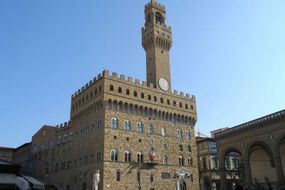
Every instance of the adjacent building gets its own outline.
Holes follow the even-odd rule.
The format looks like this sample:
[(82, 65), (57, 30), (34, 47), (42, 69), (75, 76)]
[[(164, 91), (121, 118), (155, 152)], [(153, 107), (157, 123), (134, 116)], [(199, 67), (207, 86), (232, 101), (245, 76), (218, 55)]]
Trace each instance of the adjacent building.
[(9, 161), (11, 162), (13, 158), (13, 154), (14, 148), (4, 147), (0, 147), (0, 160)]
[(219, 190), (220, 188), (220, 176), (217, 147), (216, 144), (215, 139), (206, 137), (196, 137), (197, 149), (198, 163), (199, 169), (199, 173), (200, 189), (203, 190)]
[(228, 190), (233, 189), (236, 184), (238, 183), (248, 187), (267, 188), (274, 188), (280, 186), (285, 185), (284, 175), (285, 173), (285, 110), (280, 111), (242, 124), (231, 128), (226, 128), (218, 130), (212, 132), (212, 135), (217, 144), (220, 167), (221, 189), (224, 190)]

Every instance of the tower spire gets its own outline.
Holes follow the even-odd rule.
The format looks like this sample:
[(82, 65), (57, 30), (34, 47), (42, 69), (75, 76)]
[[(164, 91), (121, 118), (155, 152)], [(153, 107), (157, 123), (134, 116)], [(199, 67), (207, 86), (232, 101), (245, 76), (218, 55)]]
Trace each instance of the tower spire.
[(165, 24), (166, 16), (166, 11), (164, 6), (156, 2), (156, 0), (151, 0), (145, 7), (145, 24), (142, 30), (142, 45), (146, 52), (146, 59), (147, 81), (148, 85), (153, 84), (155, 88), (158, 88), (166, 92), (171, 90), (170, 64), (169, 61), (169, 52), (172, 45), (172, 35), (171, 28)]

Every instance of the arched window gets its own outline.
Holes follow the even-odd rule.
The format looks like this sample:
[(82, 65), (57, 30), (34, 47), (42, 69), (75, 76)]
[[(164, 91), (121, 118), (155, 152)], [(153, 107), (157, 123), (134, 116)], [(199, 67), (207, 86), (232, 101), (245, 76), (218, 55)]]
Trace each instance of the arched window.
[(143, 127), (141, 122), (137, 122), (137, 132), (143, 133), (141, 132), (143, 132)]
[(126, 120), (124, 123), (124, 130), (130, 131), (131, 129), (131, 124), (129, 120)]
[(164, 99), (162, 98), (160, 98), (160, 103), (164, 103)]
[(148, 100), (151, 100), (151, 95), (148, 95)]
[(114, 86), (112, 85), (110, 85), (110, 91), (114, 91)]
[(116, 118), (112, 118), (111, 125), (113, 129), (117, 129), (118, 127), (118, 119)]
[(189, 166), (193, 166), (193, 162), (192, 157), (188, 157), (187, 160)]
[(177, 130), (177, 137), (180, 141), (182, 138), (182, 132), (179, 130)]
[(149, 125), (148, 128), (148, 133), (149, 135), (153, 134), (153, 130), (154, 130), (152, 125)]
[(120, 174), (121, 174), (119, 170), (117, 170), (116, 173), (116, 181), (119, 182), (120, 180)]
[(164, 23), (163, 22), (163, 17), (161, 13), (160, 12), (156, 12), (155, 14), (156, 22), (160, 24)]
[(111, 160), (114, 161), (118, 161), (118, 150), (112, 150), (111, 153)]
[(179, 166), (184, 166), (184, 158), (181, 156), (179, 156)]
[(118, 92), (121, 93), (122, 93), (122, 88), (120, 87), (118, 87)]
[(141, 98), (144, 99), (144, 93), (141, 93)]
[(183, 145), (180, 144), (179, 147), (179, 151), (183, 151)]
[(137, 96), (137, 91), (133, 91), (135, 92), (133, 93), (136, 98)]
[(125, 162), (131, 162), (131, 156), (130, 151), (125, 151), (125, 155), (124, 153), (125, 158)]
[(191, 135), (189, 131), (186, 131), (186, 140), (190, 141), (189, 140), (191, 139)]
[(126, 94), (129, 95), (130, 95), (130, 90), (128, 89), (126, 89)]
[(154, 101), (157, 102), (157, 98), (158, 97), (154, 96)]
[(162, 126), (161, 131), (162, 136), (166, 136), (166, 129), (163, 127)]
[(139, 163), (143, 163), (143, 154), (140, 152), (138, 152), (137, 155), (137, 162)]

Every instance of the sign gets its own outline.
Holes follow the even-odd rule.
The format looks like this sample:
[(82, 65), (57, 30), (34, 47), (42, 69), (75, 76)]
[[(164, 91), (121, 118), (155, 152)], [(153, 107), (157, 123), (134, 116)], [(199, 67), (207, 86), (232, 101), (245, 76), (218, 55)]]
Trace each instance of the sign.
[(162, 179), (170, 179), (171, 177), (170, 173), (166, 172), (163, 172), (162, 175)]

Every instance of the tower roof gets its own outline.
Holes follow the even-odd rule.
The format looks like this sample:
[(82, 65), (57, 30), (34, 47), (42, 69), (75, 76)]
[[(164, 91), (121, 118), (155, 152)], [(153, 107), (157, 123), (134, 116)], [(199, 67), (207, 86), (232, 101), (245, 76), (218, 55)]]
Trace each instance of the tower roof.
[(150, 2), (149, 3), (145, 5), (145, 10), (148, 10), (150, 8), (155, 8), (165, 13), (166, 11), (164, 5), (163, 5), (159, 3), (155, 0), (150, 0)]

